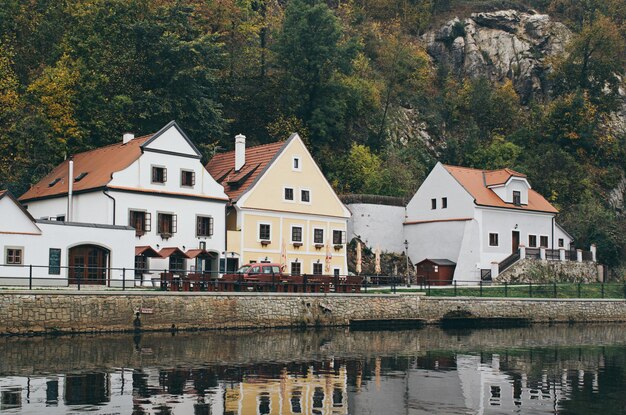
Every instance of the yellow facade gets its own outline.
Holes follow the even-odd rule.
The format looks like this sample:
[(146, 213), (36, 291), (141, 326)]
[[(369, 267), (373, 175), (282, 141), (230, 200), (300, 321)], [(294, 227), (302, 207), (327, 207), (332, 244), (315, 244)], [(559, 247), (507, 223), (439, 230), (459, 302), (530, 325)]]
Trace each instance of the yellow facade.
[[(295, 137), (285, 147), (256, 183), (237, 202), (235, 208), (230, 215), (236, 215), (236, 222), (233, 218), (227, 221), (228, 231), (240, 231), (228, 233), (228, 251), (240, 253), (240, 264), (267, 261), (284, 264), (285, 272), (289, 273), (293, 263), (299, 263), (301, 274), (313, 274), (315, 264), (321, 264), (323, 274), (347, 275), (346, 246), (345, 244), (349, 212), (338, 198), (299, 137)], [(260, 233), (261, 225), (270, 227), (270, 238), (262, 240)], [(333, 231), (343, 232), (341, 244), (333, 240)], [(294, 200), (285, 200), (285, 188), (292, 189)], [(294, 227), (301, 230), (301, 240), (293, 241)], [(326, 259), (330, 255), (330, 269), (327, 269)], [(315, 229), (318, 229), (318, 242), (314, 240)], [(308, 192), (308, 202), (303, 193)], [(286, 254), (286, 262), (281, 258)]]
[(255, 378), (245, 379), (239, 384), (226, 390), (225, 399), (225, 412), (236, 414), (279, 414), (283, 415), (298, 414), (306, 414), (341, 415), (348, 414), (347, 378), (345, 368), (340, 368), (338, 375), (327, 373), (316, 375), (310, 369), (305, 377), (293, 376), (284, 371), (279, 379), (271, 379)]

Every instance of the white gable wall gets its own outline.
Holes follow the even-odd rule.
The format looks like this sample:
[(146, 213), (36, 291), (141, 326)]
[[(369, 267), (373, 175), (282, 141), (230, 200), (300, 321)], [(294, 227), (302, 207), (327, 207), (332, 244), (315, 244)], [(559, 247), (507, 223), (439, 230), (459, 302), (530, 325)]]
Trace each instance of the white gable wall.
[[(415, 221), (436, 220), (455, 218), (469, 218), (473, 217), (473, 198), (469, 194), (443, 166), (441, 163), (438, 163), (427, 177), (407, 206), (407, 222)], [(447, 197), (447, 209), (442, 209), (442, 198)], [(436, 210), (431, 208), (431, 199), (436, 199), (437, 206)]]
[[(101, 190), (87, 193), (74, 194), (73, 199), (73, 221), (85, 223), (113, 224), (112, 219), (112, 207), (111, 202)], [(27, 208), (29, 212), (35, 219), (50, 218), (55, 218), (60, 215), (67, 216), (67, 196), (63, 196), (47, 199), (32, 201), (24, 204)]]
[(372, 249), (380, 248), (382, 252), (394, 252), (399, 253), (405, 250), (404, 244), (403, 223), (405, 219), (406, 209), (402, 206), (394, 206), (360, 203), (355, 203), (346, 206), (352, 213), (351, 217), (348, 221), (348, 240), (351, 240), (354, 236), (359, 236), (362, 242)]
[(521, 204), (526, 205), (528, 204), (528, 189), (530, 188), (527, 181), (524, 179), (514, 177), (509, 180), (507, 184), (500, 186), (496, 186), (491, 188), (501, 199), (507, 203), (513, 203), (513, 191), (519, 191), (520, 193)]
[(0, 238), (4, 238), (4, 233), (27, 233), (40, 234), (41, 231), (13, 200), (6, 194), (0, 201)]
[(192, 155), (198, 155), (196, 151), (173, 124), (166, 130), (162, 132), (145, 147), (150, 149), (173, 152)]

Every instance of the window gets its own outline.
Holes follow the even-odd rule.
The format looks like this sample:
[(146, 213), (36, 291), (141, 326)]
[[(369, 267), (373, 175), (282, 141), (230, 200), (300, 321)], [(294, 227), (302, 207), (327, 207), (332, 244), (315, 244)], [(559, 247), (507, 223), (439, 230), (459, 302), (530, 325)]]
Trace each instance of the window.
[(310, 191), (308, 190), (301, 190), (301, 202), (308, 203), (310, 202)]
[(199, 237), (209, 237), (213, 235), (214, 227), (214, 222), (212, 217), (207, 217), (199, 216), (197, 217), (196, 236)]
[(314, 244), (323, 244), (324, 242), (324, 231), (323, 229), (315, 228), (314, 231)]
[(64, 222), (65, 220), (65, 215), (57, 215), (56, 220), (57, 221), (59, 221)]
[(152, 183), (165, 183), (167, 180), (167, 169), (164, 167), (152, 166)]
[(185, 261), (184, 257), (176, 255), (173, 255), (169, 257), (169, 270), (172, 272), (179, 271), (184, 271), (185, 269), (185, 264), (184, 266)]
[(540, 236), (540, 246), (546, 248), (548, 247), (548, 236)]
[(442, 200), (442, 209), (446, 209), (447, 207), (447, 197), (443, 197)]
[(143, 211), (139, 211), (131, 210), (129, 213), (129, 226), (133, 227), (136, 231), (136, 236), (141, 236), (150, 231), (151, 225), (151, 214), (147, 212)]
[(298, 226), (293, 226), (291, 229), (291, 239), (293, 243), (302, 243), (302, 227)]
[(177, 216), (172, 214), (160, 213), (158, 215), (158, 233), (163, 237), (168, 237), (177, 232)]
[(260, 274), (261, 272), (261, 267), (259, 266), (253, 266), (248, 270), (248, 274)]
[(271, 225), (269, 224), (260, 224), (259, 227), (259, 239), (262, 240), (267, 240), (267, 241), (271, 240)]
[(564, 247), (564, 240), (563, 238), (559, 238), (558, 241), (558, 247)]
[(489, 246), (498, 246), (499, 244), (498, 237), (498, 233), (489, 233)]
[(292, 262), (291, 265), (291, 275), (294, 276), (300, 276), (301, 274), (301, 263), (299, 262)]
[(333, 271), (333, 275), (336, 277), (339, 277), (340, 275), (340, 270), (339, 268), (335, 268)]
[(346, 235), (345, 231), (337, 230), (333, 230), (333, 244), (336, 245), (345, 244), (346, 242)]
[(143, 274), (144, 273), (145, 273), (148, 267), (147, 266), (147, 257), (143, 255), (138, 255), (140, 256), (135, 256), (135, 267), (134, 274), (136, 279), (141, 279)]
[(321, 263), (313, 263), (313, 275), (322, 275), (323, 264)]
[(6, 251), (6, 264), (11, 265), (22, 265), (23, 263), (23, 249), (21, 248), (7, 248)]
[(190, 171), (182, 170), (181, 173), (181, 186), (189, 187), (193, 187), (195, 184), (195, 173), (194, 171)]
[(48, 185), (48, 187), (52, 187), (62, 179), (60, 178), (56, 178), (52, 180)]
[(535, 235), (529, 235), (529, 242), (528, 244), (530, 248), (534, 248), (537, 247), (537, 236)]
[(513, 204), (517, 206), (521, 206), (521, 195), (520, 191), (513, 191)]
[(284, 199), (288, 201), (293, 201), (294, 199), (294, 192), (293, 188), (285, 188), (284, 191)]
[(294, 156), (292, 160), (293, 160), (293, 165), (292, 163), (293, 168), (291, 168), (295, 171), (301, 171), (301, 162), (300, 157), (296, 156)]
[(432, 200), (431, 198), (431, 209), (436, 209), (437, 207), (437, 201), (434, 197)]
[(79, 175), (75, 177), (74, 181), (77, 182), (81, 181), (88, 173), (87, 172), (83, 172), (79, 174)]

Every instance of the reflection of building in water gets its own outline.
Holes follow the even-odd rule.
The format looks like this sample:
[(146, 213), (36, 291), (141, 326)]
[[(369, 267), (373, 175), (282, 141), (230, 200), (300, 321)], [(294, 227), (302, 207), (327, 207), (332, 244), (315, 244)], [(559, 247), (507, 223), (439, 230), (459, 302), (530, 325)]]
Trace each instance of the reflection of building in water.
[(317, 372), (310, 366), (305, 374), (291, 373), (284, 368), (278, 379), (273, 379), (251, 376), (247, 376), (238, 384), (231, 385), (226, 389), (225, 400), (225, 415), (268, 414), (279, 414), (283, 415), (296, 414), (323, 415), (343, 415), (348, 414), (347, 387), (347, 377), (345, 365), (336, 370)]

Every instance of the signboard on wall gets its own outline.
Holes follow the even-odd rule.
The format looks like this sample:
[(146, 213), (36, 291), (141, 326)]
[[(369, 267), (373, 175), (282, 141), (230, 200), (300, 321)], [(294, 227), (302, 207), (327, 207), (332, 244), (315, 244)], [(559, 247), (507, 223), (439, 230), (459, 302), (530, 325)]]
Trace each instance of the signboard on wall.
[(49, 268), (48, 273), (51, 275), (60, 275), (61, 253), (61, 249), (55, 248), (49, 248)]

